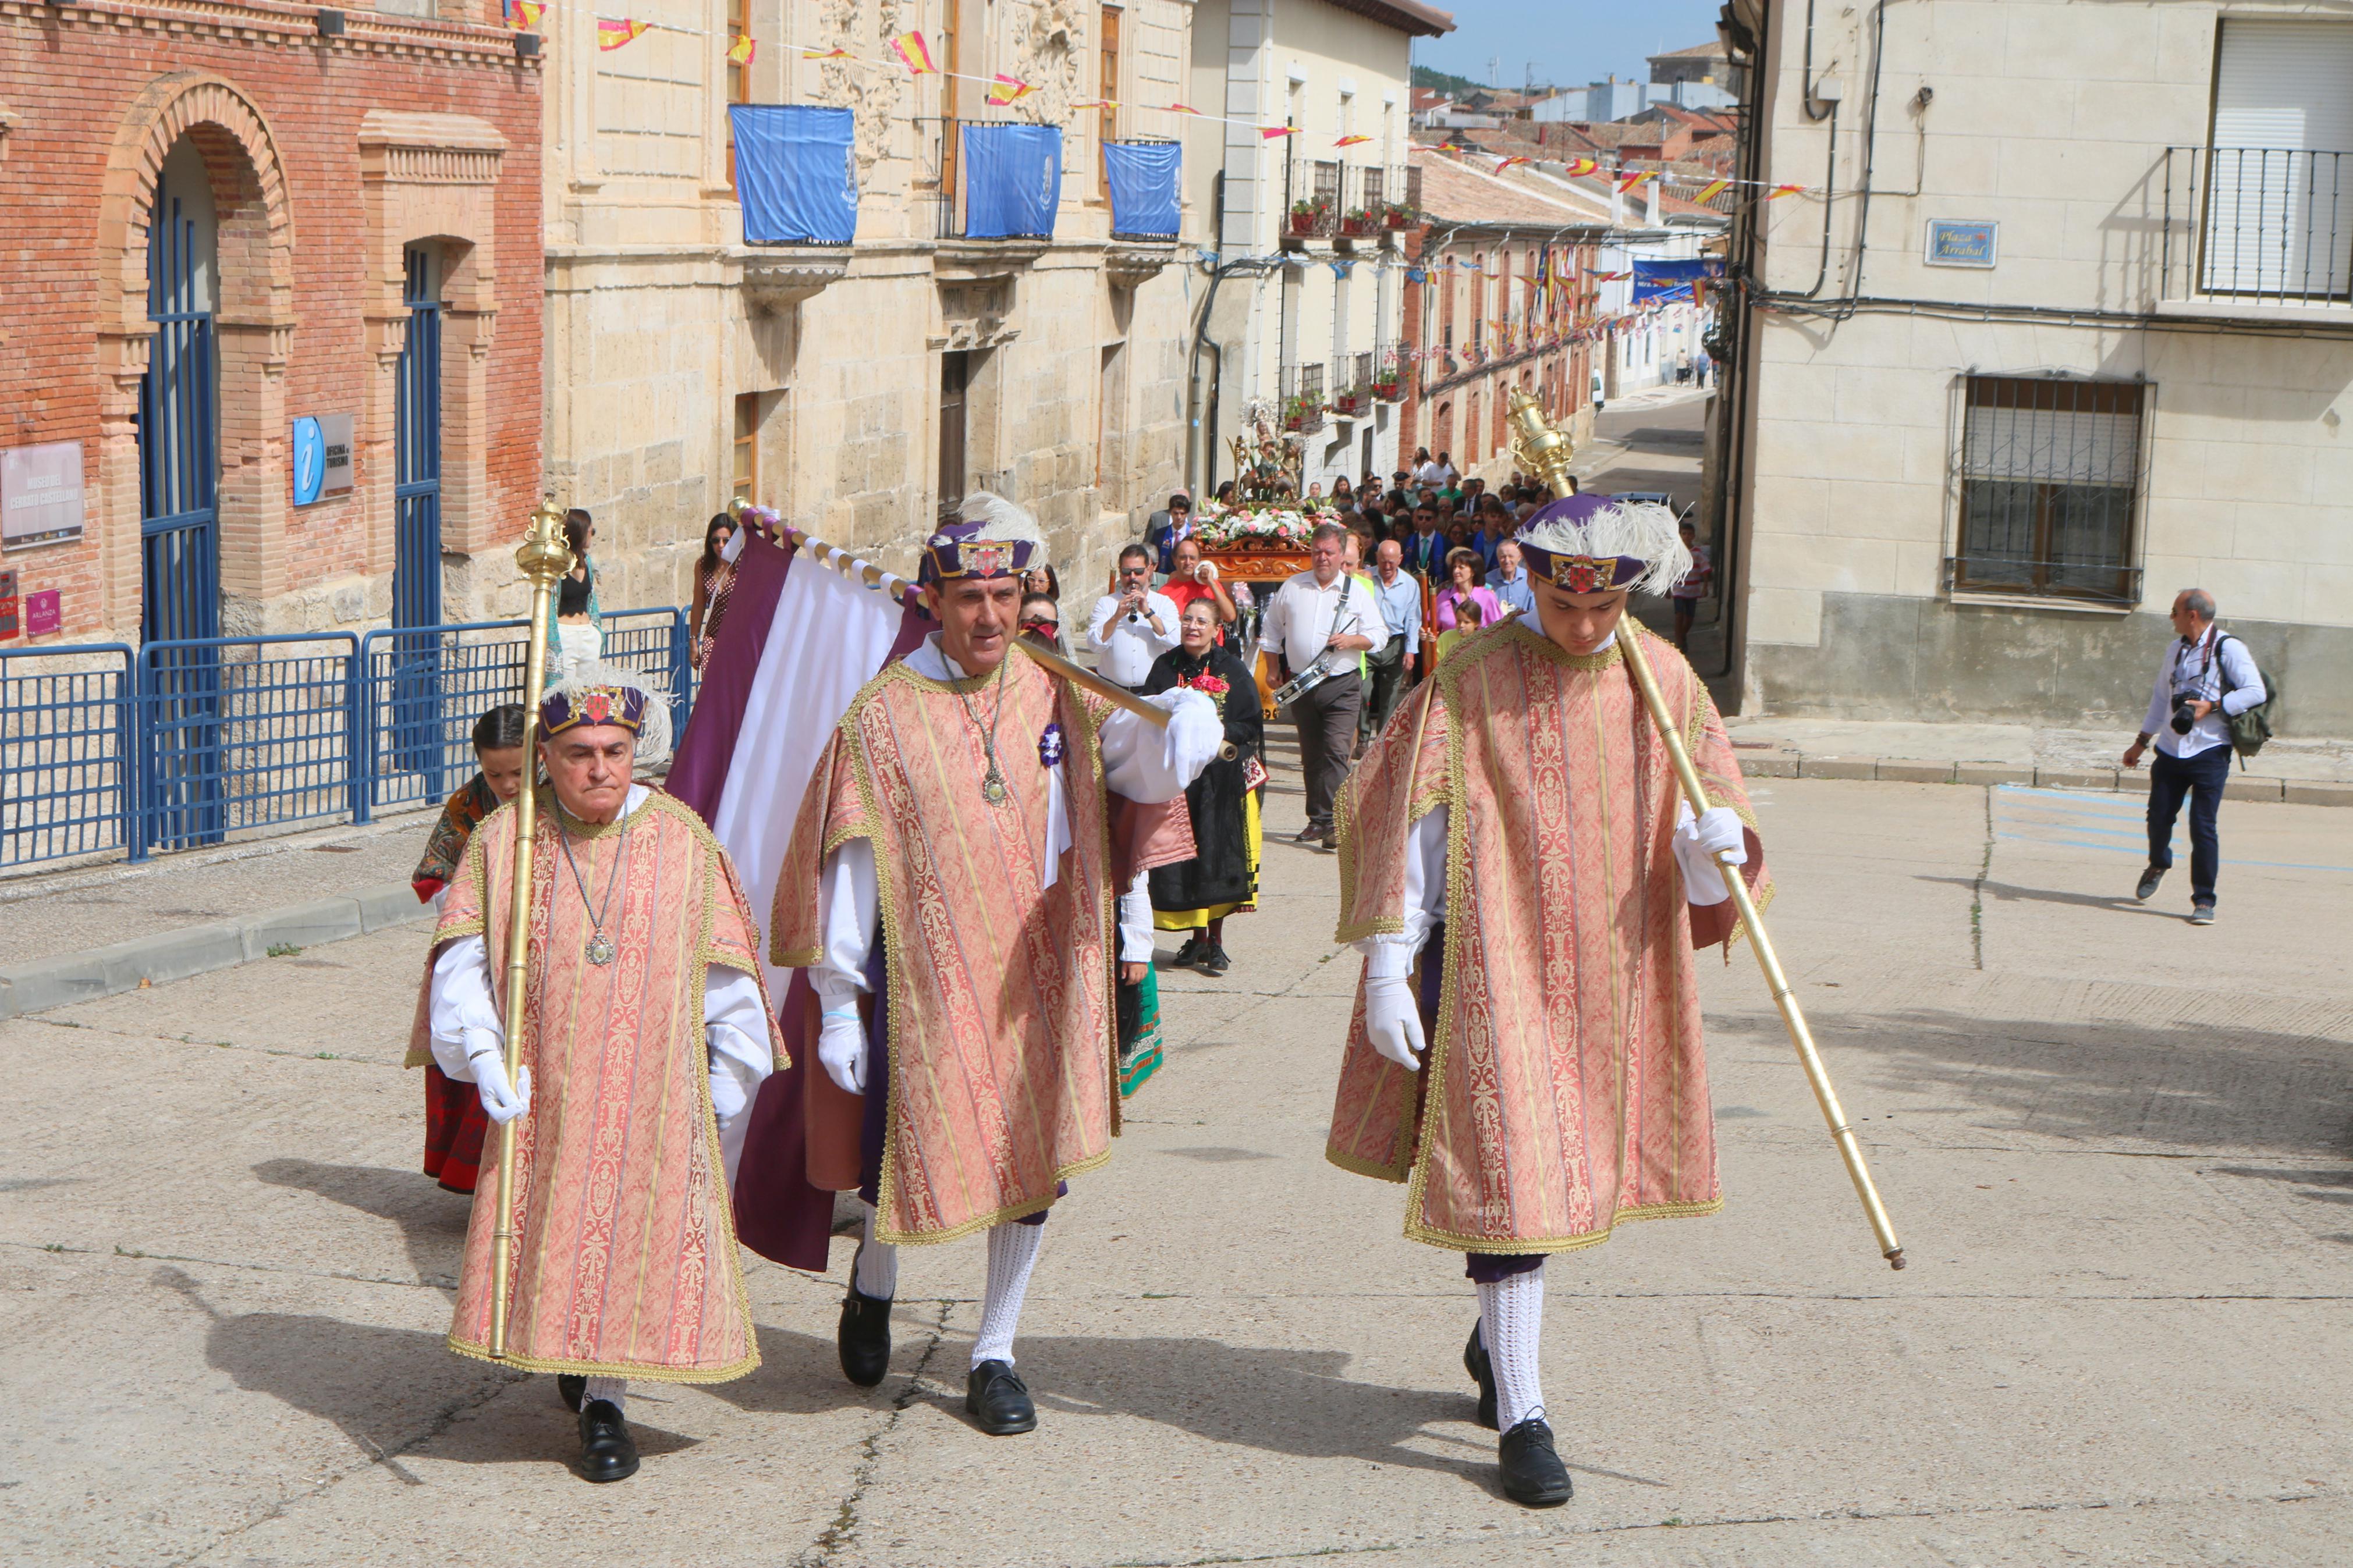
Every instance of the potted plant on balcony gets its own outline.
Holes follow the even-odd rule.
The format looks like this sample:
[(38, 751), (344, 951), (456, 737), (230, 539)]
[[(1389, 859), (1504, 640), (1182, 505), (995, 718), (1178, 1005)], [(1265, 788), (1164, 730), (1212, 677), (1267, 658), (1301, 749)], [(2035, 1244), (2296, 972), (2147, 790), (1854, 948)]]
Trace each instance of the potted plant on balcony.
[(1345, 237), (1360, 237), (1371, 236), (1378, 229), (1381, 219), (1372, 208), (1359, 207), (1348, 210), (1341, 218), (1340, 234)]
[(1400, 398), (1402, 389), (1401, 379), (1398, 370), (1392, 365), (1375, 371), (1371, 384), (1372, 396), (1384, 401), (1395, 402)]
[(1324, 205), (1311, 199), (1303, 199), (1293, 202), (1290, 211), (1290, 232), (1296, 237), (1314, 234), (1325, 209)]
[(1359, 417), (1366, 412), (1370, 400), (1368, 390), (1362, 386), (1353, 386), (1336, 393), (1333, 405), (1334, 411), (1345, 417)]
[(1283, 428), (1287, 431), (1299, 431), (1311, 428), (1320, 422), (1322, 405), (1317, 398), (1305, 395), (1294, 395), (1284, 399), (1282, 406)]
[(1412, 209), (1401, 203), (1388, 202), (1383, 205), (1382, 220), (1386, 227), (1391, 230), (1401, 230), (1413, 226), (1416, 220)]

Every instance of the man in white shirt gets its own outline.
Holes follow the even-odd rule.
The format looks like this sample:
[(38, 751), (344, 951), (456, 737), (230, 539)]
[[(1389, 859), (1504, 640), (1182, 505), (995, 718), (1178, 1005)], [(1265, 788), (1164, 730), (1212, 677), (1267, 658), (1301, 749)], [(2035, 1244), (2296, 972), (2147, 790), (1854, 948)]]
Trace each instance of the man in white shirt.
[(2206, 592), (2192, 587), (2179, 594), (2169, 615), (2178, 635), (2160, 663), (2142, 731), (2122, 756), (2126, 768), (2137, 768), (2145, 751), (2155, 743), (2147, 817), (2151, 855), (2135, 891), (2137, 900), (2149, 900), (2172, 863), (2171, 833), (2185, 795), (2190, 796), (2192, 924), (2213, 923), (2219, 851), (2217, 818), (2232, 752), (2227, 720), (2268, 700), (2258, 668), (2242, 642), (2215, 627), (2216, 603)]
[(1349, 763), (1363, 695), (1363, 682), (1353, 656), (1377, 646), (1366, 629), (1378, 623), (1379, 612), (1357, 580), (1342, 570), (1346, 531), (1328, 522), (1315, 529), (1310, 544), (1314, 568), (1289, 578), (1273, 595), (1261, 624), (1261, 644), (1276, 651), (1284, 667), (1284, 681), (1305, 672), (1328, 652), (1330, 674), (1291, 704), (1301, 744), (1308, 817), (1298, 841), (1320, 841), (1324, 847), (1334, 848), (1332, 805)]
[(1379, 733), (1410, 684), (1410, 675), (1419, 650), (1423, 592), (1421, 581), (1402, 569), (1402, 544), (1390, 539), (1376, 547), (1375, 597), (1380, 610), (1386, 639), (1367, 658), (1370, 681), (1361, 728), (1366, 738)]
[[(1535, 607), (1533, 582), (1523, 565), (1523, 553), (1516, 540), (1506, 538), (1496, 544), (1496, 570), (1489, 575), (1486, 584), (1501, 605), (1513, 613), (1524, 615), (1533, 612)], [(1525, 507), (1522, 508), (1532, 515), (1534, 509)]]
[(1416, 485), (1436, 489), (1443, 484), (1444, 468), (1440, 461), (1432, 458), (1427, 447), (1417, 449), (1413, 479)]
[(1141, 687), (1158, 656), (1177, 646), (1181, 634), (1179, 610), (1166, 595), (1150, 587), (1154, 556), (1145, 545), (1133, 543), (1124, 548), (1119, 557), (1117, 591), (1100, 597), (1090, 617), (1088, 644), (1098, 654), (1097, 672), (1132, 691)]

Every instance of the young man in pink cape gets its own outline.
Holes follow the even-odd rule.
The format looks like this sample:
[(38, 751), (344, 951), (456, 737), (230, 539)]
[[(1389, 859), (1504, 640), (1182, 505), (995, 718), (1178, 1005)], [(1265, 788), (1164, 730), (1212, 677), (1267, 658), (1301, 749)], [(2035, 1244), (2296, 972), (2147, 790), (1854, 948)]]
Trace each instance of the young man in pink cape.
[[(1711, 1214), (1721, 1205), (1694, 951), (1732, 938), (1736, 916), (1714, 855), (1729, 851), (1764, 905), (1770, 894), (1739, 770), (1706, 690), (1681, 655), (1623, 614), (1630, 591), (1663, 589), (1690, 568), (1668, 510), (1585, 494), (1547, 504), (1517, 534), (1534, 582), (1535, 608), (1465, 640), (1398, 709), (1348, 785), (1337, 814), (1344, 908), (1338, 935), (1366, 955), (1326, 1149), (1335, 1164), (1409, 1185), (1406, 1236), (1465, 1255), (1481, 1310), (1464, 1353), (1485, 1425), (1499, 1429), (1503, 1489), (1525, 1506), (1555, 1506), (1571, 1495), (1539, 1390), (1538, 1352), (1546, 1257), (1605, 1242), (1618, 1221)], [(1617, 645), (1637, 636), (1711, 799), (1726, 803), (1694, 819)]]
[[(505, 952), (514, 917), (515, 810), (502, 805), (476, 829), (447, 892), (415, 1021), (412, 1050), (428, 1053), (450, 1079), (473, 1083), (492, 1122), (517, 1120), (506, 1366), (558, 1374), (559, 1391), (577, 1415), (585, 1479), (620, 1481), (639, 1467), (624, 1415), (626, 1381), (713, 1383), (744, 1375), (759, 1363), (728, 1198), (748, 1110), (761, 1081), (786, 1061), (757, 964), (759, 931), (725, 852), (684, 805), (632, 782), (633, 767), (668, 755), (667, 700), (620, 668), (593, 665), (551, 688), (540, 708), (539, 759), (550, 780), (538, 797), (521, 1070), (511, 1083), (504, 1067)], [(462, 1355), (489, 1358), (499, 1166), (494, 1138), (476, 1189), (448, 1346)]]
[(985, 495), (927, 539), (918, 578), (939, 630), (867, 685), (851, 704), (812, 776), (777, 882), (771, 960), (807, 971), (823, 1010), (817, 1057), (830, 1083), (855, 1099), (811, 1097), (812, 1144), (818, 1116), (856, 1120), (864, 1228), (838, 1332), (841, 1366), (853, 1384), (872, 1386), (887, 1373), (898, 1247), (987, 1234), (987, 1285), (968, 1374), (966, 1408), (983, 1432), (1006, 1436), (1035, 1428), (1035, 1405), (1014, 1366), (1013, 1336), (1049, 1210), (1072, 1176), (1105, 1163), (1119, 1121), (1113, 968), (1151, 957), (1150, 911), (1139, 865), (1120, 860), (1120, 801), (1173, 804), (1219, 750), (1223, 728), (1208, 698), (1186, 689), (1149, 700), (1171, 716), (1160, 730), (1014, 651), (1024, 573), (1045, 554), (1034, 520), (1010, 503)]

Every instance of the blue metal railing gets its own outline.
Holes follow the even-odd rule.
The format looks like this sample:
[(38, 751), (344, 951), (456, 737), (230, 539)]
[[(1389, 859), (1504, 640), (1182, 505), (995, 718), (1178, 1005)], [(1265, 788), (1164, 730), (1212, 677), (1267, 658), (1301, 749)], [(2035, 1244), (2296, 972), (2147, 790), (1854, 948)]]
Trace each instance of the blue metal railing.
[[(343, 817), (364, 823), (379, 811), (436, 803), (471, 773), (470, 729), (484, 709), (522, 699), (528, 623), (503, 621), (349, 632), (164, 640), (0, 651), (0, 868), (114, 851), (138, 861), (155, 852), (211, 845), (245, 830)], [(674, 731), (682, 732), (693, 699), (687, 616), (668, 606), (607, 614), (604, 658), (661, 680), (670, 693)]]

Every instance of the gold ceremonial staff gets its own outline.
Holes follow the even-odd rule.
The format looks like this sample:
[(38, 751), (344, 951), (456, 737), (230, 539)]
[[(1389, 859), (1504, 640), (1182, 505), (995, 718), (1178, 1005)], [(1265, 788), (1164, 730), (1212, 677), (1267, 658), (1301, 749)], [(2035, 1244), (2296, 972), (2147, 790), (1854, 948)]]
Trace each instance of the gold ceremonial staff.
[[(1896, 1270), (1906, 1266), (1903, 1249), (1877, 1192), (1861, 1148), (1816, 1048), (1810, 1031), (1738, 868), (1719, 858), (1719, 867), (1807, 1078), (1886, 1260)], [(1514, 455), (1523, 466), (1537, 468), (1558, 497), (1572, 494), (1570, 437), (1548, 426), (1535, 397), (1514, 388), (1510, 395), (1509, 414)], [(1695, 813), (1704, 813), (1711, 805), (1653, 678), (1629, 608), (1617, 642), (1648, 712), (1666, 746), (1680, 784)]]
[[(546, 683), (546, 648), (555, 586), (575, 564), (563, 533), (565, 512), (549, 495), (531, 516), (525, 537), (516, 552), (516, 563), (532, 585), (531, 630), (526, 657), (523, 749), (527, 778), (513, 805), (517, 816), (503, 1011), (505, 1070), (510, 1086), (519, 1084), (521, 1041), (525, 1026), (525, 998), (535, 824), (535, 752), (539, 706)], [(513, 1244), (514, 1152), (516, 1117), (499, 1126), (496, 1226), (492, 1242), (492, 1301), (489, 1352), (493, 1359), (504, 1358), (510, 1299), (510, 1275)]]
[[(1165, 731), (1170, 720), (1166, 711), (1087, 669), (1018, 636), (1014, 646), (1046, 668)], [(801, 549), (814, 552), (817, 559), (831, 562), (846, 574), (856, 573), (870, 586), (879, 587), (890, 574), (870, 563), (854, 560), (848, 552), (788, 524), (780, 527)], [(740, 521), (743, 504), (740, 499), (729, 501), (729, 513)]]

